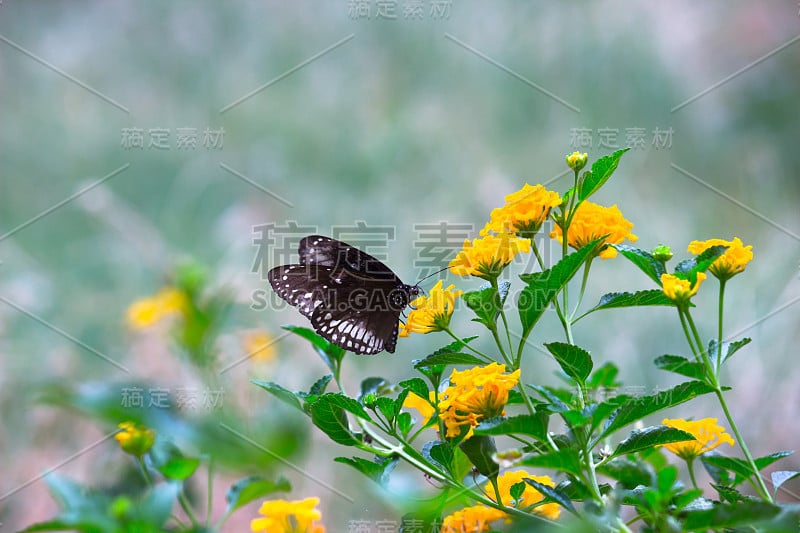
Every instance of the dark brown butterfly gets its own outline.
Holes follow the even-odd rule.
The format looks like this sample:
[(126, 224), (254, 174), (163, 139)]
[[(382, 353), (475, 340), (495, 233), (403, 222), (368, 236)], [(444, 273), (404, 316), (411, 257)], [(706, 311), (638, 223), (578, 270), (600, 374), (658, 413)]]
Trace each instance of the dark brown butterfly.
[(375, 354), (383, 350), (393, 354), (396, 346), (400, 314), (419, 293), (419, 287), (405, 284), (381, 261), (344, 242), (318, 235), (302, 238), (298, 250), (301, 263), (276, 267), (268, 271), (268, 279), (275, 292), (309, 319), (316, 332), (328, 341), (357, 354)]

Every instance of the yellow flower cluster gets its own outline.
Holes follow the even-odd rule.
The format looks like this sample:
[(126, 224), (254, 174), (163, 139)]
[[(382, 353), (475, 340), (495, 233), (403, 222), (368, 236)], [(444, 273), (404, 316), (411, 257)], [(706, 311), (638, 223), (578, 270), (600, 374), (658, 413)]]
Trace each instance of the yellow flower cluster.
[[(501, 499), (503, 504), (509, 507), (515, 507), (520, 509), (524, 509), (541, 501), (544, 497), (541, 493), (531, 486), (527, 484), (523, 493), (519, 500), (514, 500), (511, 495), (511, 487), (527, 478), (537, 482), (543, 485), (554, 486), (553, 482), (549, 476), (537, 476), (531, 475), (524, 471), (520, 470), (518, 471), (509, 471), (498, 477), (497, 481)], [(557, 520), (560, 515), (560, 506), (556, 503), (548, 503), (535, 508), (534, 512), (542, 516), (551, 520)], [(487, 484), (483, 489), (495, 500), (493, 488), (491, 484)]]
[(709, 270), (717, 279), (726, 280), (743, 271), (748, 263), (753, 259), (752, 245), (744, 246), (742, 241), (738, 237), (734, 237), (733, 241), (727, 241), (720, 239), (712, 239), (705, 241), (692, 241), (688, 247), (688, 252), (698, 255), (702, 253), (710, 247), (720, 245), (727, 246), (725, 253), (719, 256), (710, 267)]
[(524, 238), (532, 238), (547, 218), (551, 209), (560, 205), (562, 201), (557, 192), (550, 191), (541, 185), (532, 186), (526, 183), (523, 188), (505, 197), (505, 203), (503, 207), (492, 210), (490, 220), (480, 232), (481, 237), (487, 235), (491, 232), (496, 233), (515, 233)]
[[(604, 240), (598, 247), (599, 256), (604, 259), (617, 257), (617, 250), (611, 247), (606, 244), (620, 244), (626, 239), (632, 242), (639, 240), (637, 236), (631, 233), (634, 224), (626, 220), (617, 206), (605, 207), (585, 200), (576, 210), (568, 229), (568, 245), (577, 250), (594, 240), (601, 237), (606, 236)], [(550, 234), (551, 238), (563, 243), (563, 233), (561, 228), (556, 226)]]
[(465, 240), (462, 250), (457, 255), (449, 264), (450, 272), (456, 275), (463, 276), (471, 275), (487, 279), (495, 279), (509, 263), (511, 263), (518, 253), (529, 253), (531, 246), (530, 240), (516, 237), (513, 233), (501, 233), (497, 235), (488, 234), (472, 241)]
[(585, 166), (588, 160), (588, 154), (575, 151), (573, 153), (566, 156), (566, 161), (568, 166), (573, 169), (579, 170)]
[(187, 295), (182, 291), (173, 287), (165, 287), (153, 296), (141, 299), (136, 301), (130, 305), (127, 311), (127, 321), (130, 327), (134, 329), (143, 329), (151, 326), (165, 318), (186, 313), (189, 305), (189, 301)]
[(440, 531), (442, 533), (480, 533), (490, 531), (490, 523), (496, 521), (506, 518), (506, 513), (496, 509), (483, 505), (478, 505), (458, 510), (444, 518)]
[(689, 280), (680, 279), (674, 275), (665, 273), (661, 275), (661, 279), (663, 292), (668, 298), (679, 304), (687, 303), (691, 297), (697, 293), (700, 285), (707, 277), (705, 273), (699, 271), (696, 281), (693, 286)]
[(454, 290), (454, 285), (449, 285), (446, 289), (442, 289), (442, 282), (440, 279), (430, 291), (430, 296), (420, 296), (410, 303), (412, 309), (407, 318), (405, 324), (400, 324), (399, 337), (406, 337), (413, 333), (419, 333), (424, 334), (445, 329), (449, 326), (451, 316), (455, 306), (455, 300), (464, 292), (460, 290)]
[(408, 394), (403, 404), (403, 407), (411, 409), (416, 409), (420, 414), (422, 418), (422, 426), (426, 425), (427, 423), (436, 411), (434, 404), (435, 399), (434, 392), (430, 391), (429, 396), (429, 400), (426, 400), (413, 392)]
[(319, 498), (311, 497), (303, 500), (289, 501), (283, 499), (263, 501), (258, 513), (264, 516), (251, 520), (251, 533), (325, 533), (325, 527), (315, 523), (321, 519), (321, 512), (315, 508), (319, 503)]
[(505, 375), (505, 366), (494, 362), (484, 367), (475, 367), (463, 371), (453, 370), (446, 390), (440, 394), (439, 409), (440, 416), (447, 429), (446, 434), (448, 438), (460, 436), (463, 426), (468, 425), (469, 429), (466, 438), (472, 435), (472, 429), (483, 419), (503, 415), (509, 391), (518, 384), (520, 373), (520, 369)]
[(685, 431), (693, 435), (696, 440), (692, 441), (677, 442), (663, 445), (670, 451), (687, 461), (716, 448), (724, 442), (734, 447), (735, 443), (731, 436), (727, 434), (724, 428), (718, 425), (718, 418), (706, 418), (695, 421), (689, 421), (682, 419), (664, 419), (661, 424)]
[(155, 441), (155, 431), (139, 425), (130, 421), (118, 424), (119, 431), (113, 436), (119, 444), (122, 450), (134, 456), (141, 457), (151, 449)]

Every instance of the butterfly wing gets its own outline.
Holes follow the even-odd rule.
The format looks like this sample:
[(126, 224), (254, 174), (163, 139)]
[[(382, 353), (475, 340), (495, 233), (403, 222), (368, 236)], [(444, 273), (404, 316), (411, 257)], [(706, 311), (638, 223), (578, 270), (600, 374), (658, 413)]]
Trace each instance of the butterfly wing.
[(310, 318), (315, 331), (330, 342), (357, 354), (375, 354), (385, 349), (388, 353), (394, 353), (397, 341), (399, 312), (395, 312), (389, 309), (366, 312), (350, 309), (342, 309), (338, 307), (318, 306)]
[(325, 302), (329, 295), (331, 284), (328, 284), (332, 278), (332, 268), (314, 265), (285, 265), (271, 269), (268, 273), (268, 280), (274, 291), (284, 300), (291, 305), (296, 307), (305, 316), (310, 318), (316, 308)]
[(399, 279), (390, 268), (376, 258), (344, 242), (318, 235), (313, 235), (303, 238), (300, 242), (298, 250), (301, 264), (311, 264), (335, 268), (343, 268), (371, 279), (376, 279), (401, 283)]

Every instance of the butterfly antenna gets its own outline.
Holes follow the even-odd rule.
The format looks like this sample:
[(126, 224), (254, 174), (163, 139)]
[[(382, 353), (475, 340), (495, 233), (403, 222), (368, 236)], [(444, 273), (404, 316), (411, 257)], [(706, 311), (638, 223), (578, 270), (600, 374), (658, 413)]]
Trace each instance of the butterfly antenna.
[(444, 271), (448, 269), (450, 267), (445, 267), (432, 273), (420, 279), (416, 284), (417, 285), (418, 285), (423, 281)]

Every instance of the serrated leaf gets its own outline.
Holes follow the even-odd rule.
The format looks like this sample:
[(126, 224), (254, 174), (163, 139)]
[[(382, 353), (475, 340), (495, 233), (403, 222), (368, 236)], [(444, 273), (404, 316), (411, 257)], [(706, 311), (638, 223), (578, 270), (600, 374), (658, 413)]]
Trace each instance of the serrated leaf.
[(276, 492), (288, 492), (292, 489), (288, 480), (282, 477), (279, 478), (275, 481), (269, 480), (260, 476), (254, 475), (239, 480), (232, 485), (226, 493), (225, 499), (228, 505), (227, 512), (229, 513), (255, 500)]
[(666, 273), (663, 263), (657, 260), (647, 251), (627, 245), (615, 244), (609, 244), (630, 261), (658, 285), (661, 286), (661, 275)]
[(523, 481), (535, 489), (548, 499), (557, 503), (573, 514), (577, 514), (577, 513), (570, 499), (566, 494), (552, 486), (543, 484), (530, 478), (524, 478)]
[(746, 525), (752, 525), (774, 518), (780, 511), (780, 507), (764, 502), (740, 502), (736, 504), (719, 504), (708, 510), (691, 511), (685, 512), (683, 526), (684, 530), (698, 531), (717, 530)]
[[(725, 362), (740, 349), (751, 342), (751, 338), (744, 338), (737, 341), (729, 342), (722, 342), (722, 361)], [(716, 358), (718, 349), (717, 342), (714, 338), (709, 343), (708, 353), (711, 357)]]
[(525, 466), (529, 466), (552, 469), (574, 475), (579, 478), (583, 475), (580, 460), (576, 450), (569, 448), (563, 448), (556, 451), (533, 455), (525, 458), (519, 464)]
[(368, 377), (363, 379), (360, 385), (360, 391), (358, 399), (360, 403), (366, 395), (371, 394), (378, 396), (384, 395), (391, 387), (390, 383), (382, 377)]
[(748, 463), (742, 459), (719, 455), (705, 454), (700, 457), (703, 464), (730, 472), (736, 475), (736, 479), (731, 486), (736, 486), (743, 481), (752, 477), (753, 473)]
[(601, 387), (610, 388), (618, 387), (619, 383), (615, 381), (620, 370), (611, 362), (607, 362), (594, 370), (587, 381), (587, 387), (591, 389), (596, 389)]
[(416, 369), (438, 365), (470, 365), (475, 366), (480, 365), (484, 365), (486, 362), (473, 355), (457, 352), (447, 353), (433, 354), (423, 359), (414, 362), (414, 368)]
[(469, 309), (473, 311), (477, 317), (474, 320), (484, 325), (492, 331), (496, 330), (496, 322), (502, 306), (500, 293), (491, 285), (484, 288), (474, 291), (464, 293), (461, 297)]
[(631, 148), (625, 148), (616, 151), (609, 155), (597, 159), (592, 165), (590, 172), (585, 172), (579, 186), (578, 195), (579, 201), (584, 201), (597, 191), (611, 176), (617, 168), (621, 156)]
[(640, 485), (648, 486), (653, 483), (655, 476), (655, 472), (646, 461), (633, 461), (625, 458), (617, 457), (598, 467), (597, 472), (616, 480), (626, 489), (633, 489)]
[(397, 456), (382, 458), (382, 460), (371, 461), (358, 457), (346, 458), (348, 457), (336, 457), (333, 461), (349, 465), (354, 468), (383, 487), (388, 483), (389, 475), (398, 463), (399, 459)]
[(396, 415), (395, 408), (395, 400), (391, 398), (385, 397), (381, 397), (376, 399), (375, 405), (378, 410), (390, 424), (393, 419), (394, 419)]
[(451, 444), (443, 441), (430, 441), (425, 444), (422, 449), (421, 452), (424, 457), (440, 467), (444, 471), (452, 473), (454, 461), (454, 450)]
[(404, 435), (407, 435), (411, 428), (413, 424), (413, 419), (410, 413), (406, 412), (398, 413), (396, 421), (398, 430)]
[(597, 305), (593, 308), (586, 312), (583, 316), (595, 311), (606, 309), (648, 306), (675, 306), (674, 302), (667, 297), (661, 289), (651, 289), (638, 291), (633, 293), (629, 292), (624, 292), (608, 293), (602, 296)]
[(157, 466), (157, 470), (167, 479), (180, 480), (184, 480), (191, 476), (200, 465), (200, 459), (189, 457), (176, 457), (169, 460), (165, 463)]
[(316, 381), (311, 387), (309, 391), (309, 395), (317, 396), (323, 394), (324, 394), (325, 390), (332, 379), (334, 375), (330, 374), (327, 374)]
[(695, 379), (701, 380), (705, 379), (706, 371), (705, 366), (701, 363), (691, 361), (684, 357), (665, 354), (655, 359), (654, 362), (658, 368), (672, 372)]
[(401, 381), (398, 385), (403, 388), (407, 389), (424, 399), (427, 399), (429, 395), (429, 390), (427, 385), (423, 379), (419, 378), (410, 378), (412, 379)]
[(590, 374), (593, 367), (593, 363), (590, 354), (585, 350), (575, 345), (558, 342), (545, 344), (545, 346), (554, 357), (565, 373), (580, 383), (584, 383), (586, 379)]
[(474, 429), (474, 435), (480, 435), (494, 436), (501, 435), (525, 435), (532, 436), (538, 440), (546, 440), (548, 417), (545, 413), (539, 412), (534, 415), (520, 415), (507, 418), (500, 417), (484, 420)]
[(792, 455), (795, 452), (791, 451), (778, 451), (780, 452), (775, 452), (766, 456), (760, 457), (754, 460), (757, 467), (760, 471), (782, 458)]
[(509, 490), (511, 499), (515, 501), (519, 501), (527, 486), (527, 484), (523, 481), (519, 481), (521, 482), (516, 483), (511, 486)]
[(538, 385), (528, 384), (529, 387), (535, 390), (545, 398), (548, 402), (548, 408), (555, 412), (560, 413), (572, 410), (570, 406), (565, 403), (554, 391), (547, 387), (540, 386)]
[(706, 271), (716, 260), (719, 256), (725, 253), (727, 246), (721, 245), (710, 247), (700, 254), (695, 257), (681, 261), (675, 266), (675, 275), (682, 279), (688, 279), (693, 285), (696, 281), (697, 273)]
[(604, 429), (594, 442), (598, 442), (622, 427), (639, 420), (658, 411), (686, 402), (700, 395), (711, 393), (715, 390), (707, 384), (699, 381), (689, 381), (653, 395), (636, 398), (619, 407), (611, 416)]
[(797, 477), (800, 476), (800, 472), (796, 471), (776, 471), (771, 473), (771, 479), (775, 494), (776, 494), (781, 485), (782, 485), (788, 481)]
[(722, 502), (735, 503), (742, 501), (755, 501), (752, 497), (744, 495), (732, 487), (724, 485), (712, 483), (711, 485), (718, 493)]
[(575, 252), (564, 257), (550, 269), (541, 272), (521, 275), (520, 277), (527, 285), (522, 290), (517, 302), (520, 319), (522, 326), (522, 340), (526, 339), (533, 327), (558, 293), (569, 281), (595, 250), (596, 246), (603, 239), (596, 239)]
[(459, 447), (469, 459), (478, 472), (488, 478), (495, 478), (499, 472), (499, 464), (495, 462), (493, 458), (497, 451), (493, 437), (488, 436), (474, 435), (459, 443)]
[(655, 446), (675, 442), (690, 441), (697, 440), (692, 434), (675, 428), (663, 425), (657, 425), (640, 429), (636, 429), (631, 432), (628, 437), (619, 444), (613, 454), (612, 457), (633, 453), (645, 449), (651, 448)]
[[(310, 405), (310, 411), (312, 422), (335, 442), (347, 446), (354, 446), (360, 443), (359, 439), (350, 430), (345, 409), (327, 397), (328, 393), (318, 398), (315, 402)], [(357, 405), (361, 407), (355, 400), (351, 400)]]
[(282, 329), (289, 331), (309, 341), (317, 353), (332, 372), (338, 375), (338, 370), (345, 353), (344, 349), (336, 345), (331, 343), (308, 328), (290, 325), (283, 325)]
[(252, 383), (269, 392), (285, 403), (303, 412), (303, 409), (301, 401), (297, 394), (276, 383), (267, 381), (257, 380), (251, 380)]

